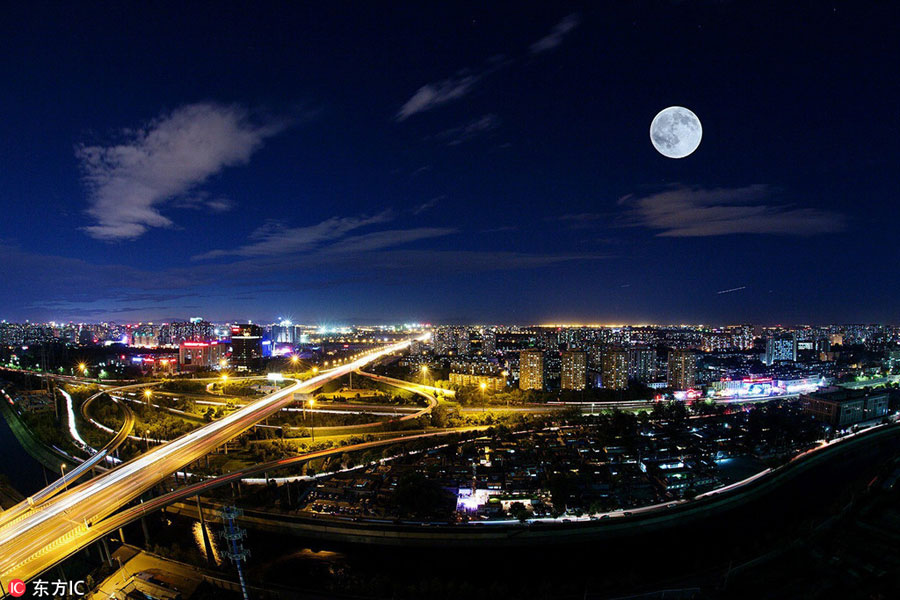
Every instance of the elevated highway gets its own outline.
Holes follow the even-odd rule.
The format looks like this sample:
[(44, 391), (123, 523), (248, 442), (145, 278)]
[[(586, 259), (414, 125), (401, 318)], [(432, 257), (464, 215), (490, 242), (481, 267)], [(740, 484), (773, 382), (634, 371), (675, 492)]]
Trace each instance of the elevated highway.
[(188, 433), (178, 439), (154, 448), (134, 459), (88, 481), (66, 490), (30, 510), (24, 517), (0, 526), (0, 581), (16, 578), (28, 581), (94, 540), (93, 530), (96, 525), (178, 470), (193, 462), (294, 401), (294, 394), (310, 393), (327, 382), (352, 372), (386, 355), (405, 349), (411, 342), (405, 341), (368, 353), (363, 357), (305, 381), (291, 380), (287, 387), (254, 402), (217, 421)]

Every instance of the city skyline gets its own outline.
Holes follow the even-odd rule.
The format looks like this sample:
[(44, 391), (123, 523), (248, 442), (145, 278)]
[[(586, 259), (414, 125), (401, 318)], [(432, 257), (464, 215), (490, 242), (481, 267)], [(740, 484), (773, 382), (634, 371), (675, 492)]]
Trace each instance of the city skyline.
[[(273, 12), (220, 11), (213, 26), (200, 6), (163, 18), (151, 9), (55, 7), (12, 9), (0, 43), (9, 60), (0, 72), (17, 94), (1, 98), (4, 169), (0, 174), (0, 198), (6, 213), (0, 232), (0, 274), (6, 286), (0, 316), (12, 320), (160, 320), (201, 312), (214, 320), (263, 320), (289, 313), (320, 322), (561, 322), (702, 323), (897, 322), (894, 234), (896, 218), (896, 118), (887, 85), (896, 80), (890, 5), (797, 7), (672, 3), (650, 12), (630, 6), (546, 7), (509, 12), (501, 7), (357, 7), (351, 14), (325, 7), (295, 7)], [(656, 152), (647, 134), (653, 115), (671, 104), (689, 107), (703, 123), (703, 141), (693, 155), (673, 161)]]
[(0, 37), (0, 285), (0, 597), (143, 598), (178, 600), (281, 598), (589, 600), (603, 598), (900, 598), (900, 280), (898, 273), (900, 2), (735, 2), (731, 0), (646, 0), (639, 2), (225, 2), (33, 2), (4, 5)]

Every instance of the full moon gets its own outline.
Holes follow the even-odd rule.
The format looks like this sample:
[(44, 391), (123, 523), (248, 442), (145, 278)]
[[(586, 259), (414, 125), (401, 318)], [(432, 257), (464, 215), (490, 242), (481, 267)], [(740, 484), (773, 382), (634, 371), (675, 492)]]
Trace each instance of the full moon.
[(659, 112), (654, 118), (650, 127), (650, 134), (651, 142), (658, 152), (669, 158), (683, 158), (693, 153), (699, 146), (702, 136), (702, 127), (699, 119), (691, 110), (678, 106), (671, 106)]

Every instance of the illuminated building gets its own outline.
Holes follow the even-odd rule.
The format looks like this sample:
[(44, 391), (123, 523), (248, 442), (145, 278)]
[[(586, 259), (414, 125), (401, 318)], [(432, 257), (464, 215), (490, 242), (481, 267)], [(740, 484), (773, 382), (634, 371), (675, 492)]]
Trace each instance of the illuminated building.
[(587, 353), (580, 351), (564, 351), (561, 356), (561, 388), (565, 390), (583, 390), (586, 386), (587, 364)]
[(298, 342), (300, 333), (298, 327), (292, 324), (291, 320), (282, 320), (277, 324), (271, 326), (271, 339), (276, 343), (294, 344)]
[(484, 355), (489, 356), (496, 353), (496, 333), (493, 329), (485, 328), (482, 333), (482, 351)]
[(470, 386), (480, 388), (483, 383), (486, 390), (497, 391), (502, 391), (506, 385), (506, 378), (501, 376), (480, 375), (467, 373), (450, 373), (449, 378), (450, 384), (461, 387)]
[(253, 324), (234, 324), (231, 329), (232, 353), (231, 361), (233, 365), (240, 368), (251, 369), (255, 368), (259, 366), (263, 356), (263, 331), (260, 326)]
[(435, 354), (440, 355), (450, 355), (455, 353), (459, 355), (467, 355), (470, 351), (470, 332), (468, 327), (438, 327), (434, 333), (434, 346)]
[(214, 341), (210, 342), (205, 342), (183, 341), (179, 347), (179, 353), (178, 364), (182, 370), (201, 370), (210, 369), (216, 367), (219, 363), (225, 357), (227, 346)]
[(893, 373), (900, 371), (900, 350), (888, 350), (886, 354), (884, 362), (884, 367)]
[(601, 378), (602, 386), (607, 389), (627, 389), (628, 385), (628, 354), (626, 350), (621, 348), (606, 348), (601, 355)]
[(695, 386), (697, 372), (696, 361), (696, 357), (693, 352), (684, 350), (671, 350), (668, 354), (668, 366), (667, 381), (669, 387), (678, 390), (687, 390)]
[(199, 318), (193, 318), (188, 322), (175, 322), (160, 326), (158, 343), (165, 344), (178, 345), (184, 341), (188, 341), (203, 342), (215, 339), (212, 324)]
[(797, 362), (798, 343), (795, 336), (791, 335), (789, 336), (775, 336), (767, 339), (766, 343), (765, 364), (771, 365), (779, 361), (788, 361)]
[(537, 350), (529, 350), (520, 352), (519, 371), (519, 388), (525, 390), (537, 390), (542, 391), (544, 388), (544, 352)]
[(844, 428), (854, 424), (875, 419), (879, 419), (887, 415), (889, 410), (889, 394), (884, 391), (873, 391), (862, 389), (847, 389), (835, 387), (821, 389), (811, 394), (801, 394), (799, 398), (803, 412), (818, 420), (826, 423), (838, 429)]
[(644, 383), (654, 381), (657, 376), (657, 353), (655, 349), (643, 347), (637, 347), (628, 349), (627, 365), (628, 374), (628, 378), (637, 381)]

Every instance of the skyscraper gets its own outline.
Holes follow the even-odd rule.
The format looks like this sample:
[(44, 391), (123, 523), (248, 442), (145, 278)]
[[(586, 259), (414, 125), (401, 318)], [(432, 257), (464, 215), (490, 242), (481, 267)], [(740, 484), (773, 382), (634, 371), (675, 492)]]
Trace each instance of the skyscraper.
[(637, 381), (645, 383), (654, 381), (657, 375), (657, 353), (655, 349), (644, 347), (636, 347), (628, 349), (628, 378)]
[(520, 352), (519, 373), (519, 388), (525, 390), (538, 390), (540, 391), (544, 389), (544, 352), (537, 350), (529, 350)]
[(668, 386), (677, 390), (686, 390), (695, 386), (697, 370), (696, 363), (696, 357), (693, 352), (686, 350), (670, 350), (668, 354), (668, 376), (667, 380)]
[(627, 389), (628, 385), (628, 354), (626, 350), (621, 348), (606, 348), (601, 355), (601, 378), (602, 386), (607, 389)]
[(583, 390), (586, 386), (587, 364), (587, 354), (582, 351), (564, 351), (561, 357), (561, 388), (565, 390)]
[(236, 324), (232, 326), (232, 364), (236, 366), (251, 369), (258, 367), (262, 359), (263, 354), (262, 343), (263, 330), (260, 326), (253, 324)]
[(766, 339), (766, 345), (765, 364), (770, 365), (778, 361), (791, 361), (796, 362), (797, 358), (798, 344), (796, 337), (792, 335), (786, 336), (777, 336)]

